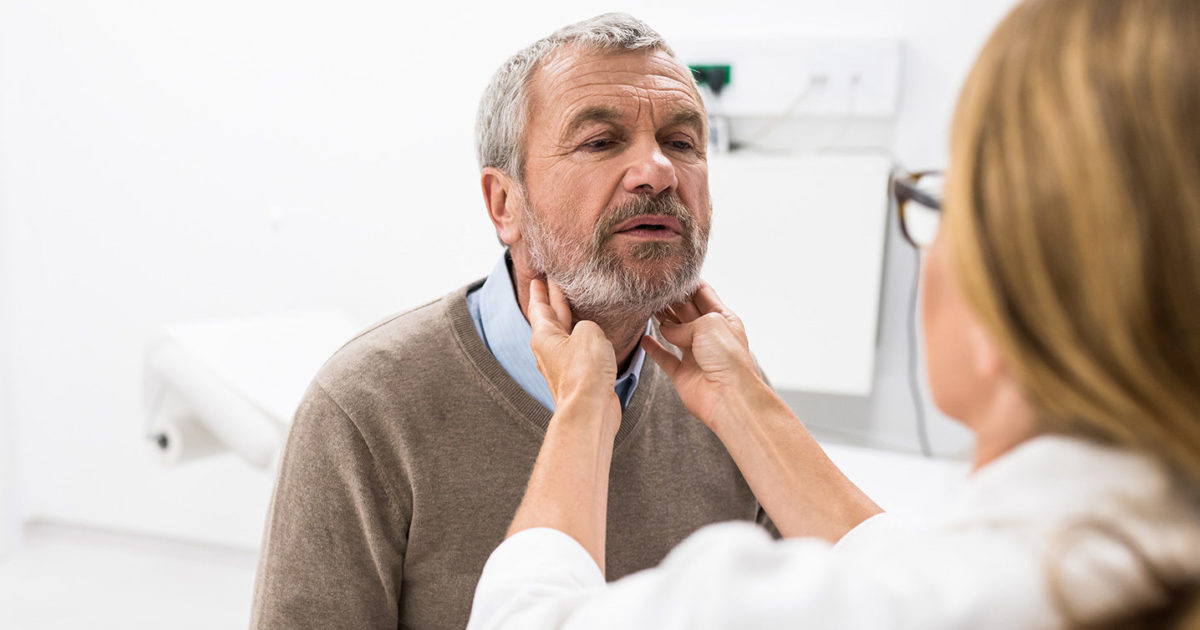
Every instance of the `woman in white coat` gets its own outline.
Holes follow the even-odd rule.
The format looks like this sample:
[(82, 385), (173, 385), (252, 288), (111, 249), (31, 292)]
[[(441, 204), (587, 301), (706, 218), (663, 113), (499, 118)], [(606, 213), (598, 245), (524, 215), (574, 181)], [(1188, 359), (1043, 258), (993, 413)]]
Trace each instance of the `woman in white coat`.
[(930, 388), (937, 405), (976, 434), (974, 469), (963, 492), (917, 522), (903, 522), (883, 512), (843, 476), (756, 371), (741, 324), (707, 285), (659, 316), (662, 335), (680, 351), (680, 357), (647, 337), (644, 349), (671, 376), (684, 403), (722, 440), (785, 539), (777, 542), (750, 524), (722, 524), (703, 529), (681, 544), (660, 566), (606, 585), (603, 573), (608, 466), (620, 415), (611, 347), (597, 326), (573, 320), (558, 288), (534, 282), (530, 308), (535, 353), (558, 405), (509, 537), (494, 552), (478, 582), (471, 629), (618, 628), (1031, 628), (1153, 622), (1189, 607), (1194, 625), (1200, 557), (1200, 4), (1194, 0), (1030, 0), (1018, 6), (993, 34), (963, 89), (955, 116), (944, 204), (902, 176), (892, 183), (910, 240), (918, 202), (941, 221), (924, 258), (922, 308)]

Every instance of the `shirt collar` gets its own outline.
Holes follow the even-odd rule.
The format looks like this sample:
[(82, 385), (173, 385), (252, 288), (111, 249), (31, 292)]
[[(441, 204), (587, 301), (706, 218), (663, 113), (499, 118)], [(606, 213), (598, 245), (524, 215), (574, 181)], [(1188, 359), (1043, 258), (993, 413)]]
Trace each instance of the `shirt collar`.
[[(469, 296), (468, 303), (482, 340), (508, 374), (528, 393), (550, 410), (554, 411), (554, 402), (548, 386), (538, 369), (530, 344), (532, 330), (518, 304), (508, 265), (507, 252), (499, 260), (483, 285)], [(627, 405), (637, 386), (645, 359), (645, 351), (638, 344), (626, 371), (617, 377), (615, 389), (623, 408)], [(651, 330), (647, 321), (647, 333)]]

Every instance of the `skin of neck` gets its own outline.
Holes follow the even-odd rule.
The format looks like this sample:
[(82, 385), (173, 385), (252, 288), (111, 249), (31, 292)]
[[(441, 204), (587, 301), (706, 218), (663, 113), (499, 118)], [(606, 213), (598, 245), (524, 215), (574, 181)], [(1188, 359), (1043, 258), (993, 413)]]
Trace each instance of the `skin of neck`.
[(1003, 455), (1022, 443), (1040, 434), (1038, 415), (1018, 386), (1012, 381), (1006, 380), (995, 386), (989, 394), (968, 414), (964, 414), (962, 422), (975, 433), (976, 441), (973, 469), (977, 470)]
[[(593, 314), (578, 312), (573, 312), (573, 323), (584, 320), (594, 321), (603, 331), (613, 347), (616, 361), (618, 374), (622, 373), (627, 369), (640, 340), (644, 333), (652, 312), (645, 312), (641, 309), (631, 309), (627, 311), (616, 311)], [(514, 247), (511, 252), (511, 272), (518, 303), (523, 315), (528, 319), (529, 285), (532, 280), (544, 276), (535, 272), (525, 263), (523, 253)]]

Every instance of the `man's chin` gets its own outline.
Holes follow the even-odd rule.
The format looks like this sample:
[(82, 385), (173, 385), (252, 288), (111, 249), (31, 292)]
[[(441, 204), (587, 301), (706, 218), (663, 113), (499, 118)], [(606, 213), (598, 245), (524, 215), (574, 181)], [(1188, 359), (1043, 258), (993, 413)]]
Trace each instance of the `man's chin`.
[(669, 304), (680, 300), (691, 294), (699, 285), (699, 271), (691, 271), (688, 265), (673, 261), (639, 261), (626, 268), (626, 273), (636, 278), (636, 284), (640, 286), (641, 295), (634, 306), (638, 308), (650, 308), (656, 311)]
[(648, 241), (629, 244), (618, 253), (627, 267), (642, 263), (666, 263), (678, 266), (682, 264), (687, 253), (682, 242), (677, 239), (673, 241)]
[(560, 282), (577, 315), (584, 315), (590, 318), (602, 315), (608, 317), (619, 315), (642, 317), (651, 315), (668, 305), (685, 298), (695, 290), (699, 283), (698, 273), (682, 271), (679, 267), (670, 265), (639, 265), (622, 269), (619, 275), (613, 275), (612, 271), (599, 275), (575, 277), (571, 283)]
[(650, 289), (660, 289), (672, 284), (677, 283), (679, 278), (685, 273), (684, 266), (677, 260), (648, 260), (636, 259), (627, 261), (622, 264), (621, 273), (627, 280)]

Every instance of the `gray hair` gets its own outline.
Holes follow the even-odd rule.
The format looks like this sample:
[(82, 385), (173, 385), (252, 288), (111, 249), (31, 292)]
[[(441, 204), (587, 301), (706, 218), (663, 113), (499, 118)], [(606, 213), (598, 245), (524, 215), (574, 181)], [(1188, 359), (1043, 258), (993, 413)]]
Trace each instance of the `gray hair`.
[(521, 182), (524, 175), (524, 154), (522, 144), (527, 118), (527, 84), (534, 71), (547, 58), (562, 47), (573, 44), (597, 51), (661, 50), (676, 58), (674, 53), (659, 34), (642, 21), (623, 13), (607, 13), (565, 27), (519, 51), (507, 60), (494, 74), (480, 101), (476, 122), (476, 153), (480, 168), (495, 167)]

